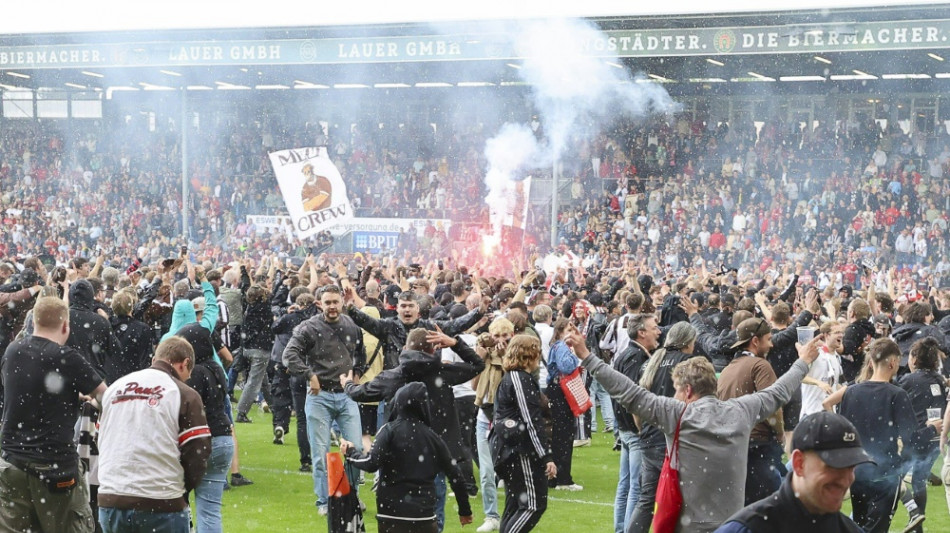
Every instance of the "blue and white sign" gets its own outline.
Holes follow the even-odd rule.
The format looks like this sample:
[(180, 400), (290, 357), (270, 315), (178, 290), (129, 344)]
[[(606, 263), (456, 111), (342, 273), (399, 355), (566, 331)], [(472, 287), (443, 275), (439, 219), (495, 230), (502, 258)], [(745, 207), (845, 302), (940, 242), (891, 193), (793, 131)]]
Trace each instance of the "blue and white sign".
[(353, 231), (353, 252), (360, 252), (370, 253), (374, 254), (390, 252), (395, 250), (398, 244), (399, 232), (373, 232)]

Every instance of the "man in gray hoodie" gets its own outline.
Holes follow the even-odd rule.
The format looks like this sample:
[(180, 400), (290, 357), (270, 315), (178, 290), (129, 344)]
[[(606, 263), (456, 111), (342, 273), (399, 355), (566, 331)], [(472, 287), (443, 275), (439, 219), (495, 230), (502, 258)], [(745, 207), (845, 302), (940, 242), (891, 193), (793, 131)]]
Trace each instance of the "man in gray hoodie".
[(786, 374), (770, 387), (756, 393), (724, 401), (716, 398), (717, 383), (713, 366), (705, 357), (695, 357), (679, 364), (673, 371), (673, 381), (676, 392), (674, 398), (658, 396), (642, 388), (589, 353), (582, 336), (573, 332), (566, 340), (587, 370), (628, 412), (657, 427), (666, 435), (668, 449), (679, 422), (679, 475), (683, 504), (677, 532), (711, 532), (743, 507), (748, 444), (752, 427), (772, 414), (789, 399), (818, 355), (819, 335), (808, 344), (799, 348), (799, 359)]

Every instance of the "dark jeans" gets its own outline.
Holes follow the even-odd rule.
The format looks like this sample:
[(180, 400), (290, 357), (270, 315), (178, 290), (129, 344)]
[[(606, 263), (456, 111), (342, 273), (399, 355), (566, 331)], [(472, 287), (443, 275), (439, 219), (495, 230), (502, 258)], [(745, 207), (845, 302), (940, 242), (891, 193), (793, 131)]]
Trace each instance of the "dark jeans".
[(925, 514), (927, 502), (927, 486), (933, 465), (940, 452), (938, 444), (934, 442), (931, 450), (912, 451), (911, 458), (912, 463), (911, 467), (912, 479), (911, 484), (913, 497), (921, 514)]
[(233, 398), (233, 392), (240, 373), (249, 371), (250, 363), (248, 359), (244, 354), (243, 348), (239, 348), (232, 353), (233, 357), (233, 361), (227, 372), (228, 384), (228, 395)]
[(748, 450), (747, 475), (745, 486), (745, 506), (767, 497), (778, 490), (787, 471), (782, 463), (782, 446), (774, 440), (766, 442), (750, 442)]
[(557, 477), (550, 482), (550, 486), (563, 486), (575, 484), (571, 474), (573, 442), (577, 428), (577, 421), (568, 403), (558, 382), (554, 382), (547, 390), (553, 424), (551, 444), (553, 460), (557, 468)]
[(887, 533), (892, 519), (897, 499), (897, 495), (900, 478), (899, 474), (878, 475), (872, 470), (868, 469), (862, 472), (859, 466), (855, 480), (851, 487), (853, 519), (866, 533)]
[[(593, 416), (595, 416), (594, 409), (593, 407), (587, 410), (583, 415), (582, 421), (577, 426), (576, 440), (583, 440), (591, 437), (592, 432)], [(593, 381), (593, 377), (588, 373), (585, 372), (585, 389), (590, 396)]]
[(478, 491), (478, 484), (474, 476), (473, 467), (473, 457), (477, 457), (477, 448), (475, 440), (475, 423), (478, 409), (474, 403), (474, 396), (455, 397), (455, 404), (458, 414), (462, 446), (466, 459), (459, 461), (458, 465), (462, 473), (469, 495), (476, 495)]
[(296, 424), (297, 442), (301, 465), (311, 464), (311, 451), (308, 434), (307, 423), (307, 418), (305, 408), (307, 393), (309, 386), (308, 379), (301, 377), (290, 377), (290, 389), (293, 402), (294, 410), (296, 414)]
[(99, 518), (105, 533), (120, 533), (128, 531), (147, 531), (157, 533), (188, 533), (191, 516), (188, 510), (173, 512), (152, 512), (109, 508), (105, 507), (99, 509)]
[(649, 532), (653, 519), (657, 486), (665, 457), (666, 449), (664, 445), (659, 447), (641, 448), (640, 491), (639, 497), (625, 533), (645, 533)]
[(269, 404), (273, 414), (273, 428), (282, 427), (285, 432), (289, 430), (289, 426), (293, 404), (290, 386), (290, 381), (291, 377), (286, 368), (283, 364), (277, 361), (271, 360), (266, 371), (271, 388), (271, 394), (272, 403)]

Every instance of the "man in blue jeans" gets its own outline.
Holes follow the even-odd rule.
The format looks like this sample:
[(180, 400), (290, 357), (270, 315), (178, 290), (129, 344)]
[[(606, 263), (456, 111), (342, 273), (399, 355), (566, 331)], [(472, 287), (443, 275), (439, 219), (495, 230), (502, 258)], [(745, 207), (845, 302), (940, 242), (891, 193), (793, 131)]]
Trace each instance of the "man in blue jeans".
[[(330, 449), (330, 428), (335, 420), (344, 439), (351, 442), (361, 452), (361, 428), (358, 404), (344, 393), (339, 378), (352, 372), (362, 373), (366, 358), (361, 329), (347, 316), (341, 313), (343, 300), (340, 288), (334, 285), (326, 285), (320, 291), (319, 297), (323, 312), (303, 322), (296, 328), (283, 353), (283, 363), (292, 375), (305, 378), (310, 382), (305, 408), (313, 471), (314, 491), (317, 496), (316, 506), (320, 515), (327, 515), (329, 491), (325, 458)], [(358, 486), (358, 471), (347, 465), (347, 473), (352, 486)]]

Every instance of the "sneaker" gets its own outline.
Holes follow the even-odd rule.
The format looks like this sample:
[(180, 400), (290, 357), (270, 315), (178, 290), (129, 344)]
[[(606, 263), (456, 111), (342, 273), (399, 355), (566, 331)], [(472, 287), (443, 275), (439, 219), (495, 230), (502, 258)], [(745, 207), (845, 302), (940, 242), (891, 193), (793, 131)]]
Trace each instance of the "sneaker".
[(919, 532), (923, 531), (921, 527), (922, 523), (926, 520), (925, 515), (916, 510), (911, 512), (910, 511), (909, 519), (908, 523), (903, 530), (903, 533)]
[(611, 427), (607, 426), (609, 427), (605, 427), (603, 431), (605, 433), (613, 433), (614, 429), (615, 428)]
[(331, 446), (334, 447), (339, 447), (340, 443), (340, 437), (335, 431), (331, 429)]
[(573, 492), (582, 491), (584, 487), (579, 485), (575, 483), (570, 485), (559, 485), (555, 487), (555, 490), (560, 490)]
[(299, 471), (301, 472), (312, 473), (312, 465), (309, 463), (305, 463), (300, 466)]
[(285, 432), (284, 428), (278, 426), (274, 428), (274, 437), (273, 444), (284, 445), (284, 436)]
[(317, 509), (318, 515), (322, 516), (326, 516), (328, 513), (328, 506), (324, 505), (317, 505)]
[(494, 531), (498, 531), (500, 527), (500, 519), (491, 517), (486, 517), (482, 525), (477, 528), (475, 532), (482, 533), (486, 533)]
[(235, 420), (238, 423), (252, 423), (253, 421), (246, 416), (248, 415), (244, 414), (238, 413)]
[(591, 439), (587, 438), (589, 439), (584, 439), (574, 440), (573, 442), (573, 446), (574, 448), (583, 447), (589, 447), (591, 444)]
[(265, 401), (261, 403), (261, 408), (264, 413), (269, 413), (272, 411), (271, 410), (267, 402)]
[(252, 485), (253, 481), (250, 480), (239, 473), (232, 473), (231, 476), (231, 485), (235, 487), (245, 486)]

